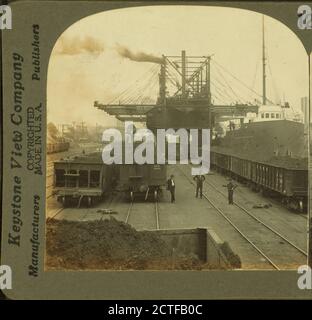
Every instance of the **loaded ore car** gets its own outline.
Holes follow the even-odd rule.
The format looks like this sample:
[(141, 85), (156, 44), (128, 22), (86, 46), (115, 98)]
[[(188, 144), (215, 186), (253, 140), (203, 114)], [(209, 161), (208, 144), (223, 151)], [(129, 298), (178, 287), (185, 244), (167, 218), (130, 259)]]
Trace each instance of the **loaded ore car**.
[(217, 171), (230, 176), (237, 180), (246, 184), (256, 191), (260, 191), (265, 195), (273, 196), (279, 199), (288, 207), (297, 211), (306, 212), (307, 205), (308, 183), (308, 136), (302, 123), (286, 120), (277, 120), (273, 121), (262, 121), (242, 124), (240, 129), (228, 131), (224, 137), (214, 140), (211, 149), (211, 167)]
[(308, 178), (307, 159), (299, 159), (287, 157), (274, 157), (269, 160), (263, 161), (250, 160), (234, 156), (224, 151), (214, 151), (211, 151), (211, 167), (217, 171), (221, 172), (230, 176), (239, 181), (247, 184), (255, 191), (264, 193), (262, 194), (278, 197), (288, 208), (302, 212), (307, 210)]
[(308, 175), (307, 164), (304, 160), (276, 158), (264, 163), (257, 163), (253, 162), (251, 171), (252, 177), (252, 187), (257, 191), (261, 191), (265, 194), (274, 195), (278, 195), (282, 201), (288, 208), (303, 212), (307, 210), (308, 180)]
[(105, 165), (102, 160), (101, 153), (97, 152), (82, 156), (54, 161), (54, 192), (61, 203), (66, 206), (72, 203), (76, 203), (78, 207), (83, 203), (85, 203), (89, 206), (91, 206), (96, 202), (102, 199), (111, 189), (114, 182), (114, 171), (115, 167), (112, 165)]
[(132, 202), (136, 198), (152, 199), (156, 201), (160, 198), (162, 190), (162, 186), (165, 186), (167, 180), (166, 165), (152, 164), (145, 164), (141, 165), (135, 164), (123, 164), (118, 166), (119, 168), (119, 186), (121, 191), (125, 192)]

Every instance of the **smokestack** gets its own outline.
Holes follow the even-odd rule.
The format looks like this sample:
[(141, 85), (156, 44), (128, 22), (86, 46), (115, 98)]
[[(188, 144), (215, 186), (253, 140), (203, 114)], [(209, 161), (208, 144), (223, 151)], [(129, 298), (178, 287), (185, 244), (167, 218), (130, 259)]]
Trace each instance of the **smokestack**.
[(141, 62), (145, 62), (156, 63), (160, 64), (164, 63), (164, 61), (163, 57), (159, 57), (154, 55), (145, 53), (143, 52), (139, 52), (135, 53), (131, 51), (131, 50), (124, 46), (120, 46), (118, 45), (116, 49), (118, 53), (121, 57), (126, 58), (132, 61)]

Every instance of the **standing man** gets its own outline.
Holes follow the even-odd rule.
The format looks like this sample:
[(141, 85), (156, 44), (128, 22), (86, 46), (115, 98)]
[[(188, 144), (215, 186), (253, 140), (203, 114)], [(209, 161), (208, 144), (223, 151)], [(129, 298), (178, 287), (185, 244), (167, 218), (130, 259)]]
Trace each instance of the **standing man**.
[(202, 175), (197, 175), (192, 179), (196, 181), (196, 198), (198, 198), (198, 193), (200, 193), (200, 198), (202, 199), (203, 182), (205, 181), (205, 177)]
[(169, 190), (171, 194), (171, 203), (174, 203), (175, 201), (175, 188), (174, 175), (171, 175), (167, 182), (167, 190)]
[(229, 204), (233, 205), (233, 197), (234, 189), (238, 186), (234, 184), (233, 185), (232, 179), (229, 179), (229, 183), (223, 187), (227, 187), (228, 191), (228, 200)]

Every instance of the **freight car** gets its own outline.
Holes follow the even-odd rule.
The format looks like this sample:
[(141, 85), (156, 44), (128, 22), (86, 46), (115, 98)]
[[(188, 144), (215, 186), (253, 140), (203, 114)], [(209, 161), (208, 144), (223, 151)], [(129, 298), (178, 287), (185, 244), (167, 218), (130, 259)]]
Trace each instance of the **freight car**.
[(157, 201), (161, 197), (162, 187), (166, 185), (167, 177), (166, 169), (166, 165), (152, 164), (146, 164), (142, 165), (134, 164), (123, 164), (118, 166), (119, 168), (119, 183), (121, 190), (127, 194), (131, 201), (138, 197), (142, 197), (146, 200), (151, 198)]
[(60, 152), (67, 151), (69, 149), (70, 145), (70, 143), (68, 142), (55, 142), (51, 143), (47, 143), (47, 152), (48, 154)]
[(269, 161), (262, 161), (262, 162), (246, 159), (224, 152), (211, 151), (211, 167), (217, 171), (226, 174), (239, 181), (245, 183), (255, 191), (264, 193), (263, 194), (279, 198), (288, 208), (298, 211), (303, 212), (307, 211), (308, 178), (307, 159), (298, 159), (287, 157), (279, 157), (273, 158)]
[(57, 200), (61, 202), (65, 206), (75, 202), (79, 207), (83, 202), (90, 206), (103, 198), (111, 189), (114, 183), (115, 171), (115, 167), (112, 165), (105, 165), (102, 160), (101, 153), (97, 152), (83, 156), (59, 160), (54, 163), (54, 192), (57, 196)]

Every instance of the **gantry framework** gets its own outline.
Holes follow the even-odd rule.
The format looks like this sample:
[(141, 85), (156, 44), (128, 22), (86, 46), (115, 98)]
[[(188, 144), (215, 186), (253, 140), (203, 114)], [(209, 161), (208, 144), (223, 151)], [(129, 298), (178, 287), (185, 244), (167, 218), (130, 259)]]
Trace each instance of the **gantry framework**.
[[(211, 97), (211, 62), (212, 56), (186, 56), (185, 51), (182, 51), (181, 56), (162, 56), (159, 72), (159, 93), (156, 103), (143, 103), (140, 101), (129, 103), (124, 103), (120, 101), (116, 104), (105, 104), (95, 101), (94, 106), (99, 109), (104, 111), (122, 121), (147, 122), (147, 127), (170, 127), (170, 117), (176, 117), (176, 114), (182, 114), (180, 127), (188, 128), (188, 115), (197, 116), (202, 119), (207, 119), (209, 127), (213, 126), (214, 122), (221, 119), (245, 117), (249, 111), (257, 114), (259, 106), (255, 104), (247, 104), (237, 103), (230, 105), (213, 105)], [(166, 123), (162, 124), (158, 121), (156, 126), (153, 122), (153, 118), (158, 117), (162, 111), (166, 116)]]

